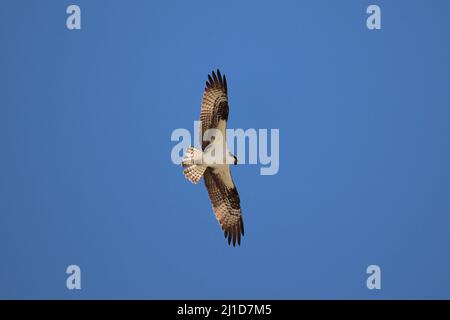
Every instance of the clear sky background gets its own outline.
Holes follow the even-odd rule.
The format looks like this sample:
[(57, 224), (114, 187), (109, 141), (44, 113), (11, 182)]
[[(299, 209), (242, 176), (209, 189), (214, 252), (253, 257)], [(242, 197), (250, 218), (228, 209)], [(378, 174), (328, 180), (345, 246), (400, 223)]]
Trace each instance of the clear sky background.
[[(2, 0), (0, 12), (0, 298), (270, 298), (450, 298), (450, 1), (443, 1), (109, 1), (30, 1)], [(228, 247), (214, 216), (203, 184), (194, 186), (185, 179), (180, 168), (171, 163), (171, 132), (178, 127), (192, 130), (193, 121), (198, 119), (206, 74), (218, 66), (229, 80), (230, 128), (280, 128), (280, 172), (274, 176), (260, 176), (258, 164), (231, 168), (240, 196), (247, 231), (240, 248)], [(74, 2), (82, 9), (82, 31), (66, 30), (66, 7)], [(82, 290), (67, 291), (65, 268), (72, 263), (81, 266)], [(378, 4), (382, 11), (382, 31), (369, 31), (366, 27), (367, 5)], [(366, 268), (375, 263), (382, 269), (382, 290), (367, 290)]]

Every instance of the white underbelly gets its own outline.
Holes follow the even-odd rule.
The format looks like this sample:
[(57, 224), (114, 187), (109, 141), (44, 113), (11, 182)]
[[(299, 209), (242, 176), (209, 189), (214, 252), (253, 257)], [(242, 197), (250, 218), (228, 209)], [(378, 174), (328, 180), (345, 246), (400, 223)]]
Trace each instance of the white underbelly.
[(204, 163), (211, 167), (220, 169), (234, 163), (234, 157), (230, 155), (230, 153), (226, 141), (226, 121), (222, 120), (219, 120), (217, 128), (217, 134), (211, 134), (214, 136), (214, 140), (209, 144), (205, 150), (204, 155)]

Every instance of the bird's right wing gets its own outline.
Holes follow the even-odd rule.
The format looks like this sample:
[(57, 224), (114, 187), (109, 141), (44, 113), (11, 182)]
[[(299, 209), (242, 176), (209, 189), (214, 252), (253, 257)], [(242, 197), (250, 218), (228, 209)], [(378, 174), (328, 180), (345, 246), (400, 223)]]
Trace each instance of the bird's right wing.
[(228, 115), (228, 107), (227, 84), (226, 77), (221, 75), (220, 71), (218, 69), (216, 74), (213, 70), (212, 75), (208, 75), (208, 80), (206, 84), (203, 96), (200, 117), (201, 124), (199, 136), (203, 151), (207, 146), (210, 141), (203, 141), (203, 135), (208, 129), (217, 128), (218, 120), (217, 114), (219, 113)]

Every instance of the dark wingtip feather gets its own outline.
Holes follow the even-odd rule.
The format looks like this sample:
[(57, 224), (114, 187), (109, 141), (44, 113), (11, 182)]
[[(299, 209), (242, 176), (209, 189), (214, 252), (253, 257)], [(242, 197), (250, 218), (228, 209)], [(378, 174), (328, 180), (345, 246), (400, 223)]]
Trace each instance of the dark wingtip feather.
[(225, 75), (222, 75), (219, 69), (215, 70), (217, 71), (211, 71), (211, 74), (208, 74), (208, 80), (206, 84), (206, 89), (214, 88), (218, 89), (222, 89), (226, 94), (227, 92), (227, 83)]
[(217, 69), (217, 73), (219, 85), (222, 87), (223, 87), (223, 81), (222, 76), (219, 69)]
[(219, 82), (219, 81), (215, 72), (213, 70), (212, 73), (214, 81), (214, 85), (217, 86), (218, 86)]
[(236, 242), (240, 247), (242, 238), (244, 235), (244, 226), (242, 216), (236, 225), (227, 228), (223, 227), (222, 227), (224, 234), (225, 238), (228, 240), (228, 244), (231, 245), (236, 246)]
[(233, 236), (232, 243), (233, 241), (233, 247), (235, 247), (236, 243), (236, 234), (234, 229), (232, 234)]

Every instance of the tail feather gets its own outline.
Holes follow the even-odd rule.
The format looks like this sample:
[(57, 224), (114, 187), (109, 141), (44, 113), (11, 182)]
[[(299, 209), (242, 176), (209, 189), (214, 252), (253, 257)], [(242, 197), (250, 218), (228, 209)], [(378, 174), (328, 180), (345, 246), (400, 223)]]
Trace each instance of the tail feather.
[(182, 161), (182, 165), (184, 168), (183, 172), (186, 178), (193, 183), (198, 183), (206, 170), (207, 166), (201, 163), (202, 157), (202, 151), (194, 148), (193, 147), (189, 147)]

